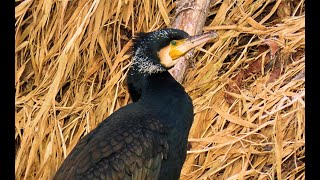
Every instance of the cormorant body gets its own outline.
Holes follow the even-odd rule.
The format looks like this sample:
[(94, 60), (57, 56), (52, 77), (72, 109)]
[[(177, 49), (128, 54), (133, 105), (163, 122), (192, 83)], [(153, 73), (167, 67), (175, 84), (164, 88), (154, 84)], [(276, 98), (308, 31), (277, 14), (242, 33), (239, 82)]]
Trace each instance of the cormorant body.
[(130, 95), (131, 95), (133, 102), (117, 110), (83, 138), (79, 142), (64, 161), (54, 177), (54, 179), (66, 180), (71, 179), (127, 179), (142, 180), (146, 179), (175, 180), (179, 179), (181, 170), (186, 157), (188, 135), (193, 121), (193, 107), (191, 99), (184, 89), (170, 74), (166, 69), (170, 68), (160, 63), (159, 51), (170, 44), (174, 40), (179, 40), (187, 38), (188, 34), (183, 31), (174, 29), (165, 29), (153, 32), (139, 34), (134, 40), (133, 51), (134, 49), (133, 62), (128, 73), (127, 80)]

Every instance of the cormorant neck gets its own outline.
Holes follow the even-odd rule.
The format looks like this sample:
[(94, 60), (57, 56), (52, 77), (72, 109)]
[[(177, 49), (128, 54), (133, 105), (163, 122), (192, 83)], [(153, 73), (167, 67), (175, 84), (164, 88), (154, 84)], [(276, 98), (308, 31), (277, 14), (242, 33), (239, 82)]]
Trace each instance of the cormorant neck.
[(141, 98), (145, 101), (152, 99), (152, 102), (155, 102), (157, 105), (161, 102), (169, 103), (173, 99), (179, 98), (182, 94), (184, 97), (185, 91), (181, 84), (174, 79), (168, 71), (164, 71), (162, 72), (149, 74), (145, 74), (143, 79), (143, 83), (141, 91)]
[(141, 96), (137, 103), (142, 104), (146, 111), (150, 112), (157, 117), (166, 124), (173, 127), (176, 123), (185, 121), (186, 119), (190, 119), (194, 113), (185, 113), (188, 112), (192, 112), (192, 100), (185, 91), (182, 85), (174, 79), (168, 71), (163, 72), (149, 75), (146, 75), (144, 79), (144, 83), (142, 87)]

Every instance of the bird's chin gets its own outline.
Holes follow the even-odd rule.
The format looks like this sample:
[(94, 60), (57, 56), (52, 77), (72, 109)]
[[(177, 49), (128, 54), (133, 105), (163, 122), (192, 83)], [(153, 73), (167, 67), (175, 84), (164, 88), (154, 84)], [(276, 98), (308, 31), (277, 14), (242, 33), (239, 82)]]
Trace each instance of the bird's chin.
[(176, 65), (178, 61), (176, 60), (172, 61), (171, 62), (164, 65), (163, 66), (168, 70), (172, 68)]
[(170, 66), (172, 67), (165, 67), (167, 71), (168, 70), (169, 70), (173, 68), (175, 66)]

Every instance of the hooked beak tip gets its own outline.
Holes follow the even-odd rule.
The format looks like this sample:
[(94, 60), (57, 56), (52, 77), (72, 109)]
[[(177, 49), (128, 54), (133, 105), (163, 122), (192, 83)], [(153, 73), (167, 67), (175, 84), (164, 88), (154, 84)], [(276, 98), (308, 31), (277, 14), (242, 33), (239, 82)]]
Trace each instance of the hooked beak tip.
[(214, 39), (218, 37), (218, 35), (216, 31), (212, 30), (213, 31), (209, 31), (202, 34), (191, 36), (190, 35), (187, 39), (191, 41), (196, 41), (200, 39)]

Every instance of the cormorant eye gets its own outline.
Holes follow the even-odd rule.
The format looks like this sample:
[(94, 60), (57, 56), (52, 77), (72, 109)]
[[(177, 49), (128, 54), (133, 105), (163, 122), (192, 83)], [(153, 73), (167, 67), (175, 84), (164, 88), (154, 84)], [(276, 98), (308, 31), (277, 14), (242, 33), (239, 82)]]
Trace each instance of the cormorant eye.
[(175, 46), (177, 43), (175, 40), (172, 40), (171, 43), (171, 45)]

